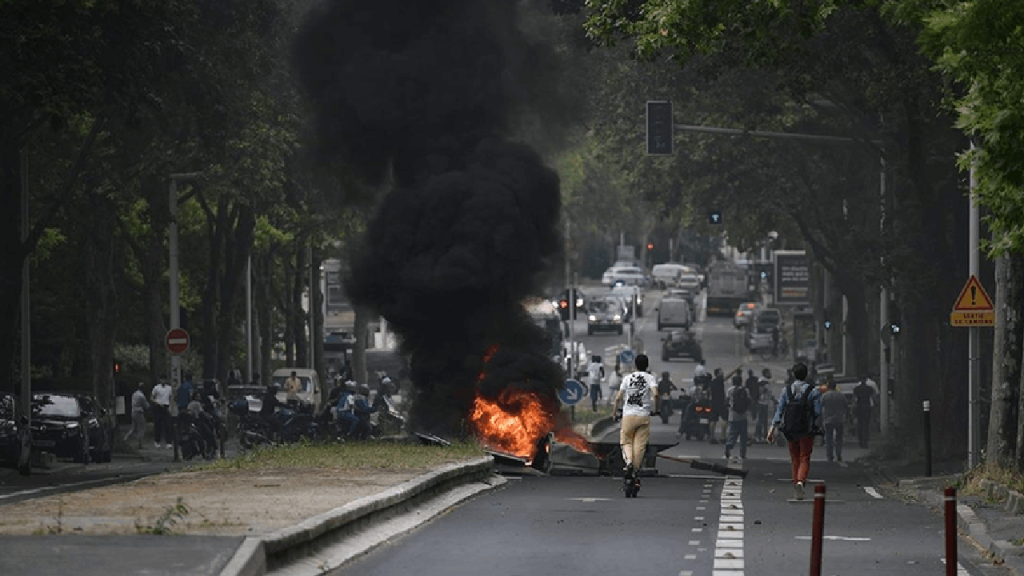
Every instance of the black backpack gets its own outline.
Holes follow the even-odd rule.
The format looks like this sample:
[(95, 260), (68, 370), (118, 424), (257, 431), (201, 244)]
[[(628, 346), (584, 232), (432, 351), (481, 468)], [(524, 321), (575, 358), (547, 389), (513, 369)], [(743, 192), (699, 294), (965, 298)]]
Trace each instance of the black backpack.
[(809, 385), (799, 397), (794, 396), (794, 388), (792, 384), (788, 390), (789, 400), (784, 407), (781, 417), (780, 430), (787, 440), (791, 441), (814, 434), (812, 429), (813, 409), (807, 400), (813, 387)]
[(747, 392), (743, 386), (738, 386), (733, 388), (732, 401), (732, 410), (738, 413), (745, 413), (749, 409), (750, 399)]

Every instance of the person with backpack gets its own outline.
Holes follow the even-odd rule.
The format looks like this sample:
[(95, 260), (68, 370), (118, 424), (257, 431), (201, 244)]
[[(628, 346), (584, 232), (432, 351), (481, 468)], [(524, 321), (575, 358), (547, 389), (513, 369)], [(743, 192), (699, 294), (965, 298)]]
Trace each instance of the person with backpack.
[(728, 432), (725, 449), (725, 458), (729, 459), (731, 455), (731, 450), (739, 439), (740, 458), (745, 460), (747, 447), (747, 417), (751, 402), (747, 390), (743, 384), (742, 374), (737, 373), (732, 378), (732, 387), (727, 391), (726, 395), (728, 406)]
[(797, 363), (792, 370), (794, 382), (782, 390), (774, 416), (772, 425), (768, 432), (767, 439), (769, 443), (774, 443), (777, 430), (787, 438), (791, 465), (794, 498), (801, 501), (804, 497), (804, 489), (809, 470), (815, 435), (815, 424), (821, 417), (821, 394), (814, 386), (806, 381), (808, 374), (807, 366), (802, 363)]

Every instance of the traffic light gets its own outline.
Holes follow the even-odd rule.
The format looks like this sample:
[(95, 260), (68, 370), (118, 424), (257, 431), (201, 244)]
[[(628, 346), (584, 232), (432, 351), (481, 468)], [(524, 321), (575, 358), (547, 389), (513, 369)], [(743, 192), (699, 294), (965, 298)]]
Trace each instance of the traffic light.
[(673, 151), (673, 120), (672, 103), (668, 101), (647, 101), (646, 106), (646, 146), (648, 155), (671, 155)]
[(721, 224), (723, 220), (722, 213), (720, 210), (711, 210), (708, 215), (709, 223), (713, 225), (717, 225)]
[(826, 312), (824, 319), (824, 329), (827, 331), (831, 329), (832, 325), (832, 323), (828, 314)]
[(115, 375), (120, 374), (121, 370), (121, 364), (118, 360), (114, 360), (113, 363), (113, 371)]
[(654, 247), (654, 243), (652, 242), (648, 242), (647, 245), (647, 250), (649, 251), (653, 251)]

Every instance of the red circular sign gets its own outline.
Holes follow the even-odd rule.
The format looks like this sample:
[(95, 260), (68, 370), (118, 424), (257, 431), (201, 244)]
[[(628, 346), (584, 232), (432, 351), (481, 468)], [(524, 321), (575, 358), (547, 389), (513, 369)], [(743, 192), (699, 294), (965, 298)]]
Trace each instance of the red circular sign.
[(189, 344), (189, 335), (184, 329), (176, 328), (169, 331), (166, 336), (166, 345), (168, 350), (173, 354), (181, 354), (188, 350)]

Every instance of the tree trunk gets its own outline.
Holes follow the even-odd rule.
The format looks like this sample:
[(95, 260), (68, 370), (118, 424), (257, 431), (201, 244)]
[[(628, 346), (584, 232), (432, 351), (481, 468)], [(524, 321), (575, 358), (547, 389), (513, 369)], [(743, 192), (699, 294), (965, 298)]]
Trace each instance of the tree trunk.
[(364, 384), (368, 384), (368, 370), (366, 358), (366, 353), (370, 312), (363, 307), (355, 307), (354, 324), (353, 329), (356, 339), (352, 354), (352, 368), (353, 378), (357, 383)]
[(102, 407), (111, 408), (115, 393), (113, 375), (113, 352), (117, 323), (117, 296), (114, 274), (114, 235), (115, 225), (114, 220), (115, 208), (108, 202), (95, 198), (87, 204), (93, 209), (87, 209), (89, 227), (84, 229), (85, 239), (85, 290), (87, 307), (88, 329), (93, 393)]
[(324, 295), (321, 286), (320, 264), (323, 259), (321, 250), (315, 248), (312, 252), (311, 273), (311, 285), (310, 290), (312, 303), (310, 318), (311, 322), (312, 342), (314, 353), (314, 368), (320, 377), (321, 385), (320, 391), (322, 403), (326, 403), (330, 387), (326, 378), (327, 374), (326, 363), (324, 356), (324, 317), (323, 313)]
[(306, 325), (306, 315), (302, 307), (302, 298), (304, 290), (306, 275), (308, 274), (305, 241), (301, 240), (296, 244), (295, 253), (295, 259), (296, 265), (293, 276), (292, 294), (292, 335), (295, 346), (295, 357), (292, 366), (303, 367), (308, 366), (308, 350), (305, 331)]
[(1024, 256), (1016, 254), (997, 258), (996, 265), (994, 346), (992, 365), (992, 383), (990, 411), (985, 459), (989, 463), (1011, 465), (1020, 447), (1018, 436), (1019, 393), (1022, 374), (1021, 363), (1024, 350), (1024, 325), (1022, 321), (1021, 310), (1024, 293), (1021, 277), (1024, 272)]
[(203, 378), (212, 378), (216, 376), (218, 353), (217, 322), (220, 305), (220, 292), (221, 266), (225, 241), (228, 202), (226, 197), (220, 197), (214, 213), (207, 213), (207, 227), (209, 258), (206, 283), (202, 307), (203, 331), (200, 347), (202, 355)]
[(25, 254), (21, 239), (21, 171), (19, 142), (0, 133), (0, 391), (17, 392), (19, 379), (14, 371), (16, 355), (20, 349), (17, 341), (22, 282), (22, 270)]
[(272, 306), (273, 298), (271, 291), (272, 275), (270, 271), (274, 257), (268, 254), (263, 254), (254, 259), (254, 283), (253, 287), (257, 321), (259, 350), (260, 348), (259, 363), (255, 368), (256, 372), (262, 375), (260, 383), (264, 384), (270, 382), (271, 366), (271, 361), (274, 343), (273, 336)]
[(232, 362), (239, 333), (238, 302), (241, 297), (247, 260), (252, 246), (255, 222), (251, 208), (244, 204), (238, 204), (233, 211), (233, 216), (228, 222), (234, 222), (234, 230), (229, 234), (225, 234), (223, 275), (220, 281), (220, 301), (218, 323), (218, 347), (217, 362), (211, 374), (222, 382), (226, 381), (226, 376)]

